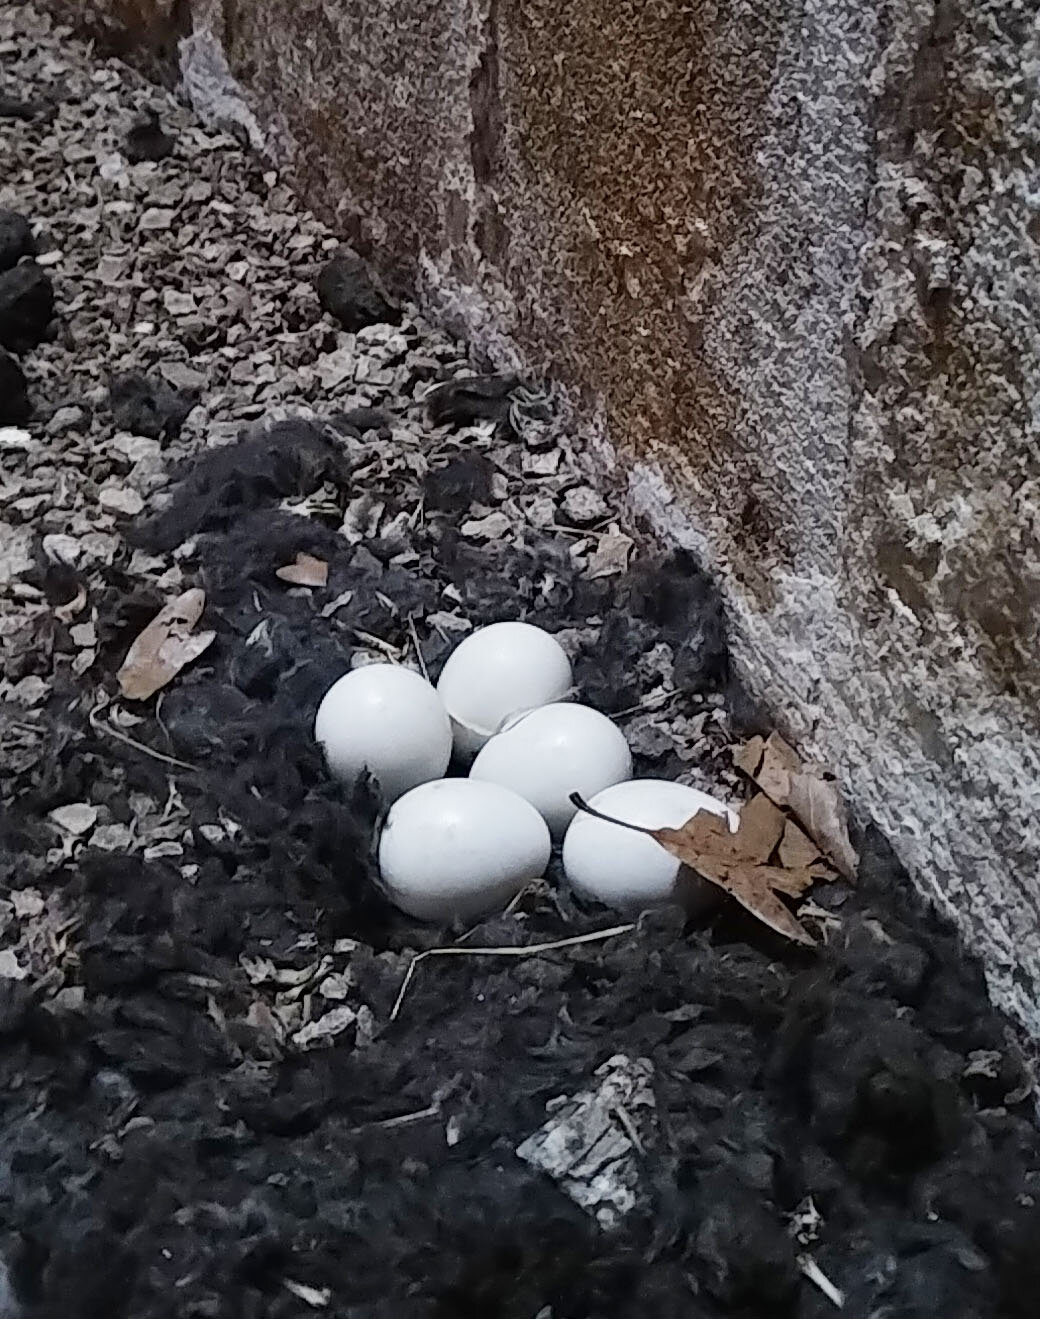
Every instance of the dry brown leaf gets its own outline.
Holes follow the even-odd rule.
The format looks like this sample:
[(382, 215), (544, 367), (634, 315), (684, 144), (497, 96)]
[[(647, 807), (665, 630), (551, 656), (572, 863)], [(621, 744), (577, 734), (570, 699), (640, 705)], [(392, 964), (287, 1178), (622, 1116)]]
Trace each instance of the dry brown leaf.
[(193, 633), (205, 607), (205, 592), (196, 587), (169, 601), (133, 642), (117, 675), (123, 695), (127, 700), (145, 700), (165, 686), (186, 666), (198, 658), (212, 643), (216, 634), (212, 631)]
[(816, 942), (776, 894), (780, 892), (799, 898), (811, 882), (811, 877), (769, 867), (749, 867), (737, 866), (728, 871), (725, 883), (720, 885), (753, 915), (779, 933), (797, 942), (811, 946)]
[(858, 859), (849, 838), (847, 814), (839, 786), (822, 766), (801, 762), (797, 754), (775, 731), (768, 739), (754, 737), (735, 755), (735, 763), (773, 802), (792, 811), (821, 854), (841, 874), (850, 881), (855, 879)]
[(808, 867), (789, 868), (767, 864), (783, 838), (788, 821), (776, 805), (760, 793), (743, 807), (737, 832), (730, 832), (728, 822), (715, 814), (700, 812), (679, 829), (648, 830), (651, 836), (689, 868), (727, 892), (749, 912), (778, 933), (801, 944), (814, 945), (815, 941), (779, 897), (778, 891), (796, 897), (807, 891), (816, 877)]
[(822, 861), (819, 848), (794, 820), (786, 818), (785, 830), (779, 844), (778, 854), (781, 866), (792, 869), (815, 867), (820, 873), (820, 877), (834, 878), (834, 872)]
[(848, 834), (847, 815), (837, 782), (806, 772), (791, 779), (790, 808), (837, 871), (850, 881), (856, 878), (858, 859)]
[(780, 842), (788, 822), (782, 812), (764, 794), (758, 794), (742, 806), (737, 833), (731, 833), (726, 825), (724, 837), (733, 844), (733, 854), (741, 859), (763, 864), (768, 860)]
[(328, 563), (303, 552), (297, 552), (294, 563), (276, 569), (276, 575), (279, 579), (292, 585), (317, 588), (325, 588), (328, 577)]
[(768, 740), (758, 736), (751, 738), (736, 754), (735, 761), (738, 768), (744, 773), (779, 806), (788, 806), (789, 779), (792, 773), (797, 773), (801, 768), (801, 763), (796, 753), (775, 731)]

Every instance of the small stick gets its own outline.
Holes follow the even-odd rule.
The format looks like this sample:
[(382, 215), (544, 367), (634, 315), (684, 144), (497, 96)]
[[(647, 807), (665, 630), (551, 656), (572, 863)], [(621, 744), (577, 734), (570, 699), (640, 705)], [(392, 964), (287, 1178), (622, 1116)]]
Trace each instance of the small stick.
[(622, 1105), (616, 1104), (613, 1110), (618, 1120), (636, 1151), (640, 1156), (645, 1157), (646, 1152), (631, 1117)]
[(159, 752), (117, 730), (109, 723), (100, 719), (98, 712), (107, 706), (99, 704), (88, 713), (88, 720), (92, 728), (142, 753), (170, 766), (192, 772), (197, 772), (196, 766)]
[(408, 987), (419, 963), (430, 957), (441, 956), (484, 956), (523, 957), (608, 939), (630, 932), (638, 927), (634, 922), (603, 930), (534, 945), (495, 947), (469, 947), (453, 946), (429, 949), (416, 955), (411, 961), (390, 1014), (389, 1021), (396, 1021)]
[(412, 640), (420, 668), (424, 678), (429, 682), (429, 672), (421, 648), (414, 617), (413, 615), (409, 614), (408, 619), (408, 623)]
[(822, 1271), (810, 1255), (806, 1254), (798, 1257), (798, 1265), (804, 1276), (818, 1287), (837, 1309), (843, 1309), (845, 1302), (845, 1294), (833, 1284)]
[(428, 1119), (438, 1117), (441, 1111), (439, 1103), (435, 1103), (424, 1109), (371, 1123), (364, 1124), (351, 1130), (349, 1134), (356, 1135), (368, 1131), (379, 1129), (387, 1130), (407, 1126)]
[[(506, 907), (501, 914), (504, 917), (511, 915), (525, 896), (536, 890), (538, 885), (542, 885), (544, 881), (536, 879), (531, 881), (518, 892)], [(462, 933), (458, 938), (457, 942), (459, 946), (475, 934), (481, 928), (477, 925)]]
[(393, 662), (400, 662), (401, 651), (390, 643), (378, 637), (359, 629), (354, 629), (353, 634), (356, 638), (380, 652)]
[(648, 695), (636, 704), (614, 713), (612, 717), (618, 719), (653, 708), (658, 705), (664, 706), (674, 701), (683, 694), (680, 690), (676, 689), (669, 692)]
[(162, 718), (162, 711), (163, 703), (166, 692), (164, 690), (159, 693), (156, 703), (155, 710), (155, 719), (168, 744), (173, 744), (167, 727)]

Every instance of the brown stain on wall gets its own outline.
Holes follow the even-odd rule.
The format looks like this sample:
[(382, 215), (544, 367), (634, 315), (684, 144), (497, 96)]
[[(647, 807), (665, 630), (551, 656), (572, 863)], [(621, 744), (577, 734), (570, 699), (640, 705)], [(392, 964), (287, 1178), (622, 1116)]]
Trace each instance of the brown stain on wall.
[(502, 170), (502, 154), (505, 129), (499, 53), (499, 0), (487, 0), (480, 36), (480, 52), (469, 81), (471, 125), (469, 133), (469, 144), (475, 194), (472, 221), (472, 239), (478, 253), (497, 270), (504, 281), (509, 280), (511, 234), (498, 193)]
[[(509, 74), (503, 85), (509, 128), (502, 194), (506, 214), (521, 206), (538, 217), (538, 232), (511, 246), (509, 284), (523, 296), (525, 333), (570, 381), (592, 385), (604, 398), (611, 435), (629, 455), (662, 457), (675, 466), (679, 483), (702, 481), (716, 489), (721, 505), (738, 496), (728, 474), (742, 469), (742, 483), (755, 484), (757, 456), (738, 440), (739, 397), (710, 371), (701, 350), (704, 322), (713, 315), (709, 297), (694, 307), (690, 292), (726, 263), (727, 253), (754, 233), (759, 186), (755, 163), (781, 26), (755, 7), (742, 8), (739, 23), (721, 5), (679, 5), (665, 0), (611, 5), (522, 0), (502, 10), (500, 42)], [(769, 508), (746, 508), (748, 533), (777, 552)]]

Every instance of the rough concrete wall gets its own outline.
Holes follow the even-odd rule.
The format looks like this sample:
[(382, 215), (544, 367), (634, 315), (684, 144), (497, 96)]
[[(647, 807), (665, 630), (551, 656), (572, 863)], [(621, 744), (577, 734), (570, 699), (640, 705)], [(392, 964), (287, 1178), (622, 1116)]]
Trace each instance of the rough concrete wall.
[(1017, 0), (810, 0), (771, 6), (756, 0), (572, 0), (144, 0), (54, 4), (63, 15), (111, 13), (152, 44), (194, 24), (183, 66), (200, 99), (211, 93), (222, 47), (274, 152), (288, 163), (311, 200), (336, 215), (344, 233), (403, 285), (419, 279), (429, 302), (501, 358), (546, 364), (570, 383), (629, 472), (634, 502), (716, 565), (733, 605), (739, 660), (750, 681), (804, 745), (841, 764), (861, 807), (884, 827), (911, 868), (986, 959), (995, 996), (1040, 1035), (1037, 596), (1040, 573), (1040, 462), (1037, 458), (1040, 340), (1035, 271), (1040, 224), (1037, 4)]

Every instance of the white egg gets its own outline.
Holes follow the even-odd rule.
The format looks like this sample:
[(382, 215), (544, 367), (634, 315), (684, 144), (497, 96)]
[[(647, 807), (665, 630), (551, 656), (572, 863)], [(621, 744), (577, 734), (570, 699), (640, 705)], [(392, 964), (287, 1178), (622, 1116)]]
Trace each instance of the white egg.
[[(579, 812), (570, 824), (564, 840), (562, 856), (567, 882), (576, 893), (622, 910), (636, 911), (670, 901), (675, 895), (681, 863), (651, 837)], [(720, 801), (696, 789), (664, 780), (631, 780), (607, 788), (587, 802), (593, 809), (627, 822), (651, 828), (678, 828), (701, 810), (728, 817), (730, 829), (736, 831), (739, 818)]]
[(534, 625), (521, 622), (499, 622), (477, 630), (460, 643), (445, 664), (437, 687), (452, 720), (456, 751), (464, 757), (472, 757), (503, 724), (510, 715), (565, 698), (574, 683), (569, 658), (554, 637)]
[(331, 773), (343, 781), (355, 780), (366, 769), (375, 777), (386, 801), (393, 801), (415, 786), (443, 776), (450, 760), (452, 737), (449, 717), (434, 687), (420, 675), (401, 666), (378, 663), (355, 669), (337, 680), (322, 699), (315, 719), (314, 736), (323, 747)]
[(520, 796), (499, 785), (470, 779), (448, 779), (421, 785), (405, 795), (391, 807), (379, 844), (379, 864), (382, 883), (390, 899), (410, 916), (431, 921), (468, 920), (501, 909), (530, 881), (543, 876), (552, 850), (548, 829), (538, 812)]
[(479, 752), (469, 774), (473, 778), (498, 783), (513, 790), (533, 805), (545, 819), (555, 840), (562, 838), (576, 810), (569, 795), (577, 791), (587, 800), (608, 786), (630, 779), (633, 759), (623, 733), (603, 714), (585, 705), (558, 702), (512, 717), (504, 729), (489, 740)]

